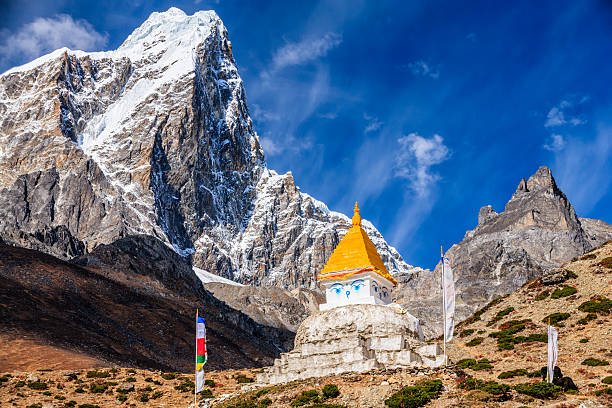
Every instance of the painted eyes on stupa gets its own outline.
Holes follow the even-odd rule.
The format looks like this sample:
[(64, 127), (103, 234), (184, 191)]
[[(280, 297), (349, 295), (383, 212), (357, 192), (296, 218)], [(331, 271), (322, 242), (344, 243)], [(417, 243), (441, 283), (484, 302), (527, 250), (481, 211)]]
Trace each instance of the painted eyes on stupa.
[(343, 285), (341, 284), (334, 284), (330, 289), (331, 291), (337, 295), (338, 295), (342, 292), (343, 288)]
[(365, 283), (363, 279), (359, 279), (357, 280), (356, 280), (351, 283), (351, 288), (352, 286), (353, 290), (358, 291), (361, 287), (365, 286)]

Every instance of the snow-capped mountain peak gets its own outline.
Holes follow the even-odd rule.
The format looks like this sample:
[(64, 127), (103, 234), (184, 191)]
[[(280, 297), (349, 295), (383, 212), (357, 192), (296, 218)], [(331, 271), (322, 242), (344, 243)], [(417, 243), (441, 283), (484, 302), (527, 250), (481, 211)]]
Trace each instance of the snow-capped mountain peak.
[[(299, 191), (290, 172), (282, 176), (268, 169), (247, 106), (245, 90), (234, 60), (227, 30), (214, 11), (201, 11), (190, 16), (175, 7), (163, 13), (154, 13), (115, 50), (91, 53), (66, 50), (57, 51), (0, 76), (0, 205), (0, 237), (6, 241), (39, 249), (67, 258), (82, 254), (127, 235), (143, 234), (157, 237), (183, 256), (191, 256), (194, 267), (243, 283), (290, 286), (315, 286), (317, 273), (351, 222), (346, 216), (329, 210), (324, 204)], [(412, 270), (372, 226), (368, 231), (391, 272)]]

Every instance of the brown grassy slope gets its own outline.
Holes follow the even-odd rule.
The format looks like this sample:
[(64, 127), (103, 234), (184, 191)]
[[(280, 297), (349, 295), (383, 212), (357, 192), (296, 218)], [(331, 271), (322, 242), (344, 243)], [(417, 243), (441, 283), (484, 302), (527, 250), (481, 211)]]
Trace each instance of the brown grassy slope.
[[(558, 324), (559, 340), (559, 357), (557, 365), (561, 368), (565, 376), (570, 376), (578, 386), (581, 394), (589, 392), (603, 387), (602, 378), (612, 375), (612, 334), (611, 315), (599, 313), (596, 318), (582, 325), (578, 321), (588, 315), (578, 309), (581, 304), (599, 296), (612, 299), (612, 267), (605, 266), (605, 259), (612, 256), (612, 241), (562, 266), (562, 268), (573, 271), (577, 277), (555, 285), (548, 286), (542, 285), (539, 278), (528, 282), (516, 292), (504, 298), (481, 315), (479, 320), (470, 323), (469, 319), (457, 328), (458, 335), (452, 342), (449, 353), (454, 362), (467, 358), (488, 358), (495, 368), (479, 371), (465, 370), (475, 377), (486, 379), (496, 379), (501, 372), (522, 368), (532, 371), (546, 365), (547, 357), (547, 342), (531, 342), (516, 344), (513, 350), (499, 350), (497, 340), (488, 335), (493, 332), (499, 331), (508, 321), (529, 319), (525, 329), (515, 334), (526, 336), (533, 333), (547, 334), (546, 317), (553, 313), (570, 313), (569, 318)], [(536, 300), (536, 296), (547, 290), (551, 293), (567, 284), (578, 291), (570, 296), (553, 299), (549, 296), (541, 300)], [(595, 358), (608, 361), (609, 365), (593, 367), (581, 364), (586, 358)], [(496, 323), (488, 325), (499, 312), (509, 308), (515, 309)], [(536, 380), (520, 376), (502, 381), (511, 384)], [(481, 344), (471, 347), (465, 345), (476, 337), (484, 338)], [(465, 329), (474, 330), (472, 334), (460, 338)]]
[[(247, 316), (229, 307), (204, 290), (188, 265), (170, 249), (151, 238), (132, 237), (123, 239), (95, 251), (79, 266), (36, 251), (0, 244), (0, 334), (20, 339), (31, 339), (31, 342), (10, 342), (6, 347), (13, 347), (16, 352), (0, 357), (0, 370), (5, 370), (21, 363), (18, 357), (35, 352), (36, 347), (50, 346), (49, 352), (69, 351), (96, 361), (100, 360), (119, 365), (146, 368), (190, 371), (193, 365), (194, 312), (197, 306), (207, 320), (211, 368), (251, 367), (270, 362), (279, 352), (274, 339), (275, 330), (257, 324)], [(39, 366), (35, 365), (26, 368), (31, 371)]]

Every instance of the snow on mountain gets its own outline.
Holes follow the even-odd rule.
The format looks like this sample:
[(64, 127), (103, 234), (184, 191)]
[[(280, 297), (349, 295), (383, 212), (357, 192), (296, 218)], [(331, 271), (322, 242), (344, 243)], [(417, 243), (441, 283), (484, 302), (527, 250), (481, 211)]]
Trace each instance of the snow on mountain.
[[(0, 237), (8, 242), (41, 250), (65, 258), (79, 255), (128, 235), (141, 234), (156, 236), (181, 255), (191, 257), (195, 267), (240, 283), (292, 287), (316, 285), (316, 274), (351, 223), (348, 217), (328, 209), (326, 205), (299, 190), (290, 173), (280, 175), (268, 169), (249, 113), (244, 87), (236, 66), (226, 28), (214, 11), (202, 11), (189, 16), (174, 7), (163, 13), (154, 13), (115, 50), (91, 53), (61, 49), (0, 75)], [(413, 270), (370, 223), (363, 223), (392, 273), (409, 273)]]

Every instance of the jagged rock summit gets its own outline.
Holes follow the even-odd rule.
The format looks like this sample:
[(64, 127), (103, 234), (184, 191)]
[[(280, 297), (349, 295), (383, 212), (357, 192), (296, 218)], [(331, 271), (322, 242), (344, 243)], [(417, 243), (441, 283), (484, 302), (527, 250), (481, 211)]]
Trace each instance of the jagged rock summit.
[(419, 334), (419, 323), (417, 319), (397, 306), (360, 304), (339, 307), (311, 315), (302, 323), (296, 335), (294, 349), (288, 353), (282, 353), (280, 359), (275, 360), (274, 365), (258, 375), (258, 382), (275, 384), (313, 377), (318, 377), (349, 372), (365, 372), (377, 369), (389, 369), (422, 366), (436, 367), (444, 363), (439, 344), (425, 344)]
[[(521, 180), (516, 190), (501, 213), (496, 213), (490, 205), (480, 209), (476, 228), (466, 233), (462, 241), (449, 249), (446, 256), (450, 258), (456, 281), (458, 320), (463, 319), (494, 298), (514, 291), (529, 279), (542, 275), (545, 271), (558, 267), (563, 263), (612, 238), (612, 226), (602, 221), (578, 218), (572, 205), (557, 185), (548, 167), (540, 167), (530, 178)], [(432, 274), (429, 270), (400, 278), (401, 283), (394, 294), (397, 301), (423, 321), (425, 334), (432, 335), (441, 332), (440, 285), (440, 264)]]
[[(173, 247), (176, 252), (191, 259), (195, 267), (241, 283), (292, 287), (315, 286), (315, 275), (349, 226), (351, 221), (298, 189), (290, 172), (281, 176), (268, 168), (249, 113), (243, 84), (236, 66), (227, 30), (214, 11), (202, 11), (190, 16), (175, 7), (163, 13), (154, 13), (114, 51), (88, 52), (61, 49), (0, 75), (0, 237), (8, 243), (39, 250), (64, 259), (82, 256), (102, 244), (109, 244), (125, 236), (150, 235)], [(412, 269), (369, 222), (363, 224), (391, 273), (410, 273)]]

